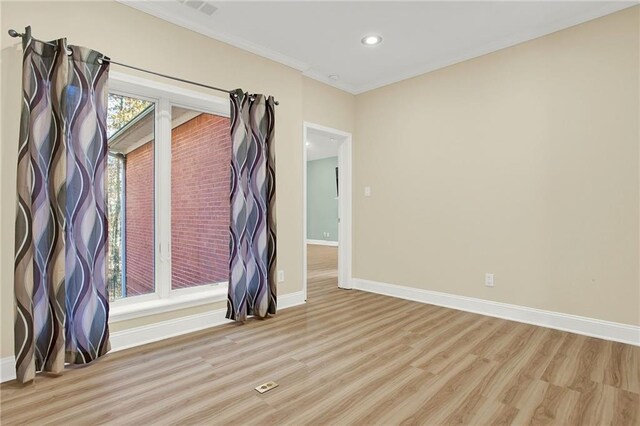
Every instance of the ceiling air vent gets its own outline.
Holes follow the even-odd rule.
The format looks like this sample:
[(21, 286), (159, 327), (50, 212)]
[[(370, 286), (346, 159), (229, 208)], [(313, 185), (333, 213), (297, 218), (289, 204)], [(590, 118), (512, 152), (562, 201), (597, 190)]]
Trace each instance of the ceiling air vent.
[(178, 2), (183, 4), (191, 8), (207, 15), (208, 16), (212, 16), (217, 9), (214, 5), (206, 1), (200, 0), (177, 0)]

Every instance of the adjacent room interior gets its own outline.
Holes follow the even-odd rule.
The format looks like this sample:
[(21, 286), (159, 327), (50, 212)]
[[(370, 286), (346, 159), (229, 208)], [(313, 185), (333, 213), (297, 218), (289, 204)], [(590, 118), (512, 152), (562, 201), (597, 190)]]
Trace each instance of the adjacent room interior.
[(1, 1), (0, 180), (0, 424), (43, 424), (114, 425), (227, 424), (397, 425), (491, 424), (634, 425), (640, 424), (640, 5), (638, 1), (423, 2), (258, 2), (101, 0), (103, 1)]
[[(351, 251), (349, 250), (350, 220), (341, 220), (352, 217), (351, 204), (343, 200), (350, 197), (351, 189), (350, 180), (352, 163), (350, 155), (351, 143), (351, 134), (317, 125), (305, 123), (303, 140), (305, 148), (303, 178), (306, 182), (304, 195), (305, 201), (305, 238), (303, 250), (306, 255), (305, 280), (305, 294), (309, 296), (309, 287), (328, 287), (350, 289), (349, 268)], [(342, 190), (343, 198), (339, 197)]]

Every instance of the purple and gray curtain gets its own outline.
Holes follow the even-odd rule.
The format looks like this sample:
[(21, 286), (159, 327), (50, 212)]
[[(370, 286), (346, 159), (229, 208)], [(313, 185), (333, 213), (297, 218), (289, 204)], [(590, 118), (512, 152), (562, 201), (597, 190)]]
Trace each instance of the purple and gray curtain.
[(85, 364), (105, 354), (109, 349), (108, 313), (109, 309), (106, 285), (107, 222), (105, 211), (105, 178), (107, 159), (106, 119), (108, 63), (100, 63), (101, 53), (78, 46), (67, 46), (64, 38), (51, 45), (25, 36), (23, 40), (23, 92), (17, 172), (17, 194), (18, 198), (15, 239), (15, 275), (14, 282), (16, 302), (15, 345), (17, 381), (24, 382), (33, 379), (37, 371), (60, 373), (66, 363)]
[(239, 321), (245, 321), (248, 315), (264, 318), (269, 314), (275, 314), (277, 305), (276, 288), (276, 227), (275, 204), (275, 151), (274, 146), (275, 102), (273, 98), (260, 95), (253, 95), (237, 90), (231, 93), (231, 140), (232, 144), (231, 181), (230, 264), (227, 318)]

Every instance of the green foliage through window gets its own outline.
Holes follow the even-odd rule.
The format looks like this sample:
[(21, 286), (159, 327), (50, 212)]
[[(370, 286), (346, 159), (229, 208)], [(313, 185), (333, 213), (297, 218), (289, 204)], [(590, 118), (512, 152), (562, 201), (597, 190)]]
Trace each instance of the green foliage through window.
[(107, 132), (109, 138), (115, 133), (131, 121), (142, 112), (153, 105), (153, 103), (145, 100), (112, 94), (110, 94), (108, 98)]
[[(108, 239), (109, 246), (108, 259), (107, 284), (109, 297), (112, 301), (126, 296), (126, 291), (123, 274), (125, 265), (123, 257), (124, 251), (123, 232), (124, 228), (123, 217), (124, 219), (123, 205), (125, 197), (124, 179), (125, 173), (125, 156), (110, 149), (108, 158), (107, 173), (107, 201)], [(153, 103), (145, 100), (112, 94), (108, 98), (107, 133), (110, 138), (148, 108), (153, 107)]]

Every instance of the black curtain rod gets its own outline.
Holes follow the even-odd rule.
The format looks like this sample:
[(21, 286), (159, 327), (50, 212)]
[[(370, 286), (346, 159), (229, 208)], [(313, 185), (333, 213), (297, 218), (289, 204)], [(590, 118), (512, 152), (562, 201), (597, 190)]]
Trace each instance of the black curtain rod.
[[(234, 92), (233, 91), (216, 87), (193, 81), (172, 76), (149, 70), (115, 61), (103, 55), (99, 60), (108, 62), (113, 64), (132, 69), (154, 75), (173, 80), (197, 86), (230, 94)], [(57, 47), (56, 44), (36, 39), (31, 36), (30, 31), (30, 27), (26, 27), (25, 33), (20, 33), (13, 29), (8, 30), (9, 35), (14, 38), (23, 38), (26, 36), (36, 41), (52, 46)], [(279, 101), (275, 101), (275, 105), (279, 105)]]

